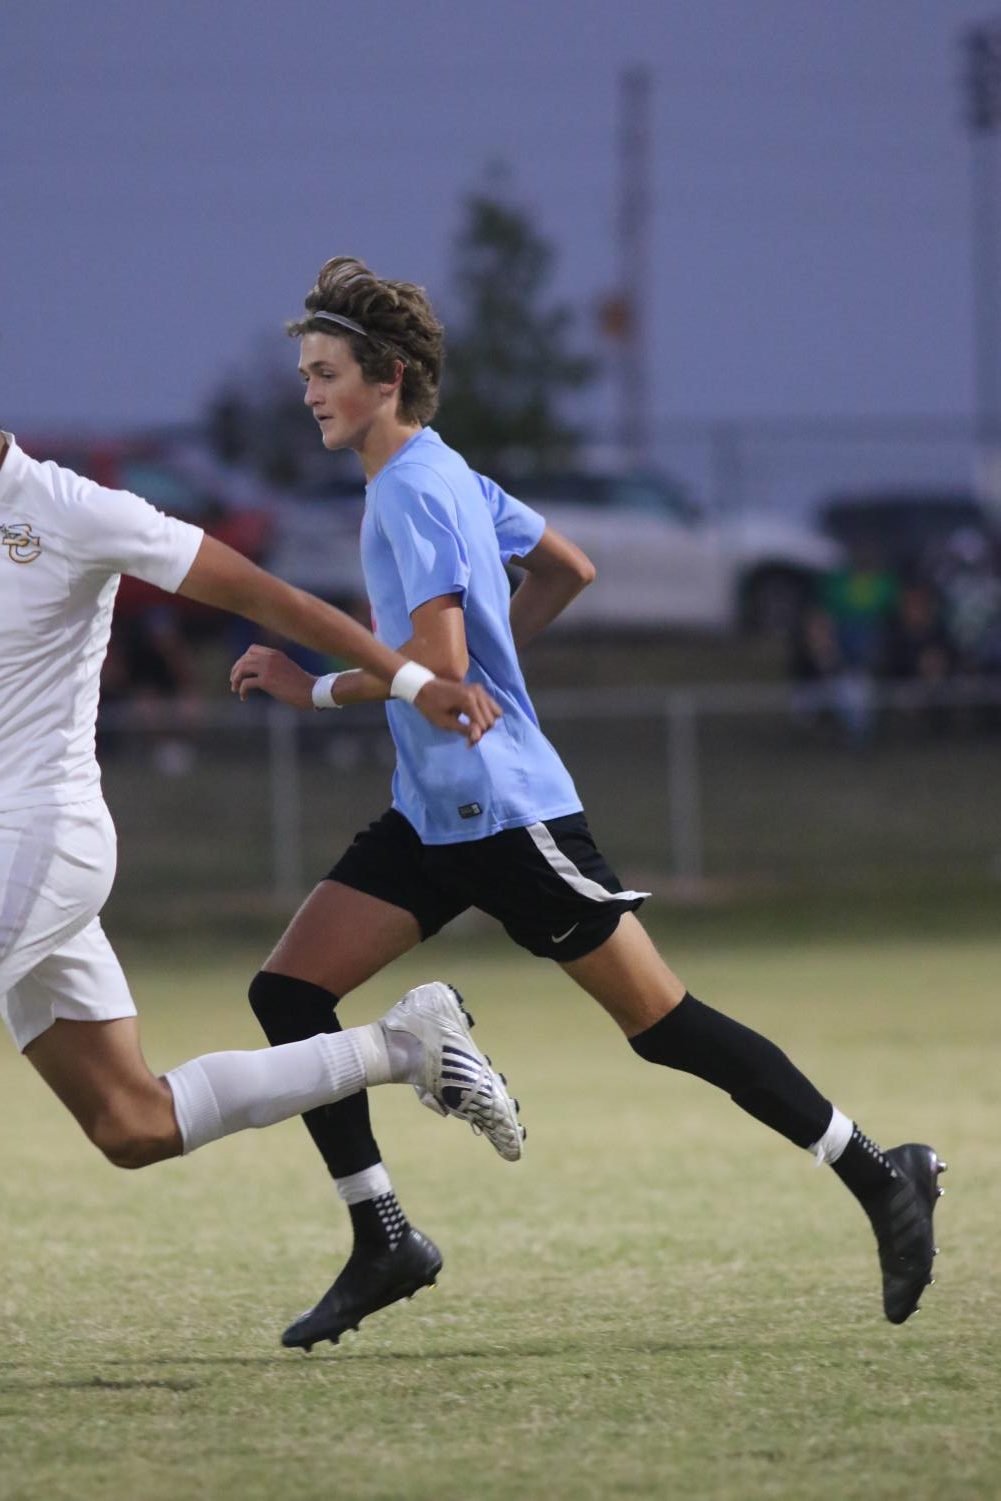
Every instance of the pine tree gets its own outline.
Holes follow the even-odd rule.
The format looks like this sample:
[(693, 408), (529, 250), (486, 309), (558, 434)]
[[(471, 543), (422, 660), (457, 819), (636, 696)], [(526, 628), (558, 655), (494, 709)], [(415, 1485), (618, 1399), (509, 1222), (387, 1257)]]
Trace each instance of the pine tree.
[(469, 194), (455, 246), (454, 299), (447, 322), (447, 354), (441, 407), (435, 425), (474, 467), (485, 471), (550, 466), (570, 461), (581, 437), (562, 415), (564, 397), (586, 386), (596, 375), (595, 362), (570, 346), (574, 314), (566, 303), (546, 301), (557, 254), (539, 232), (527, 211), (508, 200), (505, 177), (495, 172), (486, 190)]

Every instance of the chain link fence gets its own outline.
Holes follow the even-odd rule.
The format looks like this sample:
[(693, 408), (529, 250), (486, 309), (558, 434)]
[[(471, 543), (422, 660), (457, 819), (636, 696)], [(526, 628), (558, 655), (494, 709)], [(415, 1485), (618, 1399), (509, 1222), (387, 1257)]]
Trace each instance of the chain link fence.
[[(930, 695), (911, 685), (844, 685), (808, 695), (771, 683), (640, 690), (549, 691), (535, 695), (544, 727), (572, 770), (599, 843), (627, 884), (648, 886), (657, 897), (691, 899), (725, 890), (869, 887), (1001, 878), (1001, 784), (996, 773), (1001, 739), (1001, 688), (988, 682), (951, 683)], [(393, 751), (380, 709), (356, 709), (342, 716), (305, 716), (272, 704), (212, 704), (180, 721), (170, 710), (121, 705), (102, 716), (100, 744), (105, 790), (120, 833), (120, 859), (114, 909), (119, 924), (170, 926), (288, 912), (329, 868), (356, 831), (388, 806)]]

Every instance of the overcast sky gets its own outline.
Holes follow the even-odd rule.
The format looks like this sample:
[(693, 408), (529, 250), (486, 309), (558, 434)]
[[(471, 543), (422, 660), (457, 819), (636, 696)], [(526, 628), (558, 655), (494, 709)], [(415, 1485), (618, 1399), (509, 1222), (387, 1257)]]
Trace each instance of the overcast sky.
[(991, 10), (964, 0), (427, 0), (325, 0), (2, 0), (0, 34), (0, 415), (28, 429), (188, 420), (222, 379), (253, 370), (264, 332), (296, 312), (320, 262), (332, 253), (358, 253), (382, 273), (425, 282), (447, 313), (448, 255), (462, 196), (497, 157), (512, 165), (515, 189), (560, 251), (559, 290), (585, 309), (615, 281), (615, 90), (623, 67), (646, 62), (654, 76), (654, 273), (648, 299), (654, 411), (666, 415), (968, 414), (972, 403), (969, 149), (960, 102), (960, 33)]

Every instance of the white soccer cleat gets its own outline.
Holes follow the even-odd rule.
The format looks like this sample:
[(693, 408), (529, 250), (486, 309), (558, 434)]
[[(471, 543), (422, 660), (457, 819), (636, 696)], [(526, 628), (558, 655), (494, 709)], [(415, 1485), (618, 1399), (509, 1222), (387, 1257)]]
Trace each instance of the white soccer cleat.
[(520, 1159), (525, 1132), (517, 1120), (518, 1103), (509, 1095), (504, 1081), (470, 1038), (472, 1019), (465, 1010), (457, 992), (444, 982), (433, 981), (411, 989), (380, 1021), (385, 1030), (407, 1032), (422, 1043), (422, 1080), (413, 1086), (422, 1103), (442, 1116), (452, 1115), (469, 1123), (476, 1134), (483, 1134), (507, 1162)]

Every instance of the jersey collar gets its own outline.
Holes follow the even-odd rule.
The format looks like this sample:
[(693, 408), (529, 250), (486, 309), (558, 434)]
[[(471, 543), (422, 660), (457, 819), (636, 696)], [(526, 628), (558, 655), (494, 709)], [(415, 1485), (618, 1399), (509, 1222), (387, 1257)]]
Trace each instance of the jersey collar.
[(414, 447), (430, 437), (435, 439), (437, 435), (432, 428), (424, 427), (411, 436), (371, 478), (366, 484), (366, 491), (370, 490), (390, 469), (410, 455)]

